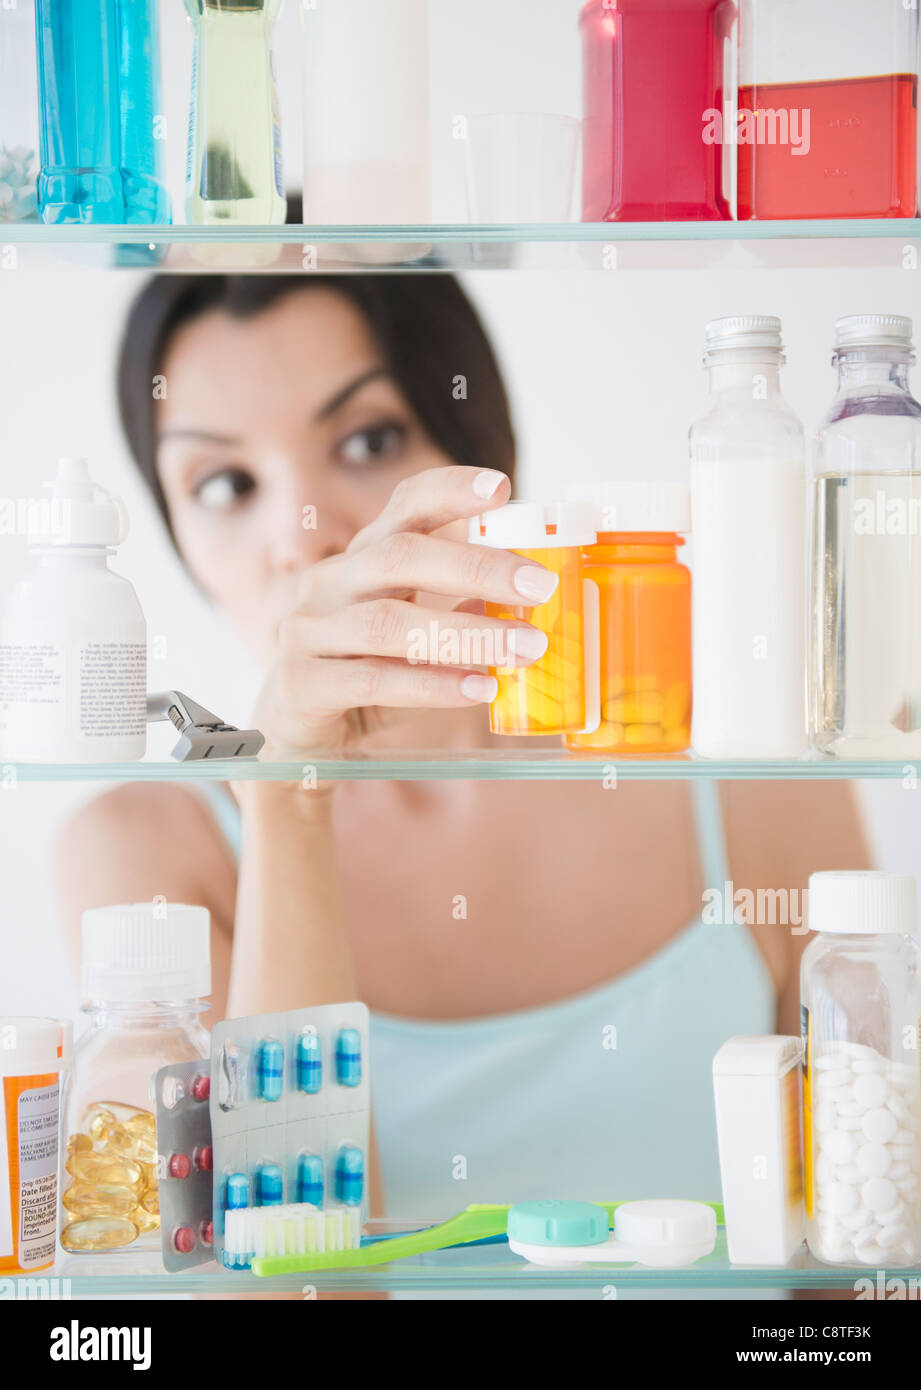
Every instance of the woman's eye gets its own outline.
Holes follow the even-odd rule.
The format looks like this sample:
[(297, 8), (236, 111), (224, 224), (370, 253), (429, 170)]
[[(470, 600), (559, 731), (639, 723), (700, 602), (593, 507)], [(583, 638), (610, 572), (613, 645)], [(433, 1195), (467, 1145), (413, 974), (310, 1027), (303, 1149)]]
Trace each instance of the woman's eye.
[(384, 459), (388, 459), (399, 453), (405, 441), (407, 432), (405, 425), (387, 423), (358, 431), (351, 435), (340, 444), (337, 451), (342, 460), (348, 464), (359, 465)]
[(241, 469), (225, 469), (206, 478), (195, 486), (194, 493), (199, 504), (208, 509), (218, 511), (229, 510), (252, 492), (256, 485), (252, 475)]

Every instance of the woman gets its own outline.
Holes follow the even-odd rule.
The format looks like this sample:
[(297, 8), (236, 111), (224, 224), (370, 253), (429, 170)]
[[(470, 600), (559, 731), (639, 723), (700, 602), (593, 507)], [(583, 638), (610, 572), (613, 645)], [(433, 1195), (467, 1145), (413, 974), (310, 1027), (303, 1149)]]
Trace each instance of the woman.
[[(591, 782), (347, 782), (315, 788), (251, 780), (205, 795), (182, 785), (126, 785), (95, 800), (69, 826), (60, 849), (61, 901), (75, 932), (84, 906), (152, 897), (206, 904), (212, 914), (216, 1018), (358, 997), (371, 1006), (375, 1121), (387, 1212), (398, 1217), (441, 1217), (469, 1203), (538, 1197), (718, 1196), (719, 1184), (709, 1071), (715, 1049), (733, 1033), (798, 1032), (798, 959), (803, 939), (790, 925), (706, 925), (701, 893), (724, 887), (803, 889), (813, 869), (866, 867), (868, 859), (849, 789), (835, 782), (713, 784), (701, 781), (624, 782), (614, 791)], [(486, 707), (496, 686), (479, 672), (407, 663), (408, 632), (429, 623), (499, 629), (523, 665), (542, 655), (543, 641), (527, 624), (498, 624), (482, 617), (482, 601), (535, 602), (548, 595), (553, 577), (507, 553), (465, 544), (467, 518), (509, 500), (514, 463), (513, 435), (497, 365), (473, 310), (451, 277), (162, 277), (148, 284), (130, 314), (118, 373), (122, 417), (132, 450), (193, 579), (239, 625), (268, 674), (255, 718), (271, 752), (491, 748)]]

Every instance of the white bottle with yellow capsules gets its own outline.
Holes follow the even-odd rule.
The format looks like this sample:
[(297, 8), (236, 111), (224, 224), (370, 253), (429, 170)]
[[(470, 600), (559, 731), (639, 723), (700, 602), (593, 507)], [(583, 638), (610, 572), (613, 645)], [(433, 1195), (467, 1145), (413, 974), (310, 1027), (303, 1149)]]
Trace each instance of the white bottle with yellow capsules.
[(186, 0), (186, 7), (195, 27), (195, 38), (186, 179), (186, 212), (190, 223), (259, 225), (284, 223), (286, 214), (281, 157), (280, 130), (271, 45), (272, 29), (280, 11), (282, 0)]

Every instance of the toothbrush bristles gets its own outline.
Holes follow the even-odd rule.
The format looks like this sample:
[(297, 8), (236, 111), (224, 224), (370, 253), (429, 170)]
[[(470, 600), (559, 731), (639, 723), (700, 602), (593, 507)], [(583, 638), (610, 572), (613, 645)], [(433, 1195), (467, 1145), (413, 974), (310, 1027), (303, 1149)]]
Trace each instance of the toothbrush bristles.
[(293, 1255), (320, 1254), (358, 1249), (361, 1242), (361, 1213), (358, 1207), (319, 1208), (305, 1203), (229, 1210), (225, 1214), (223, 1263), (231, 1269), (244, 1269), (249, 1267), (253, 1258), (269, 1258)]

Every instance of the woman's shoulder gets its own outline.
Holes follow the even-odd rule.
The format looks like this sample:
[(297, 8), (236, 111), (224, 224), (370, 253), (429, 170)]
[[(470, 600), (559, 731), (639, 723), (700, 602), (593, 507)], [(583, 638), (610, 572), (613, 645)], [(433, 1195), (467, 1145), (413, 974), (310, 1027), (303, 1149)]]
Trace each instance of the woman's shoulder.
[(68, 915), (79, 914), (85, 907), (113, 902), (144, 901), (163, 894), (168, 900), (205, 902), (213, 911), (232, 901), (237, 869), (210, 806), (195, 789), (171, 784), (138, 783), (115, 786), (80, 806), (63, 825), (57, 839), (55, 861), (57, 884), (62, 905)]
[(204, 798), (193, 789), (173, 784), (151, 783), (129, 783), (113, 787), (83, 803), (65, 823), (60, 840), (74, 839), (95, 842), (101, 835), (110, 846), (113, 839), (125, 841), (138, 836), (153, 836), (174, 840), (190, 833), (217, 837), (219, 833), (215, 819)]

